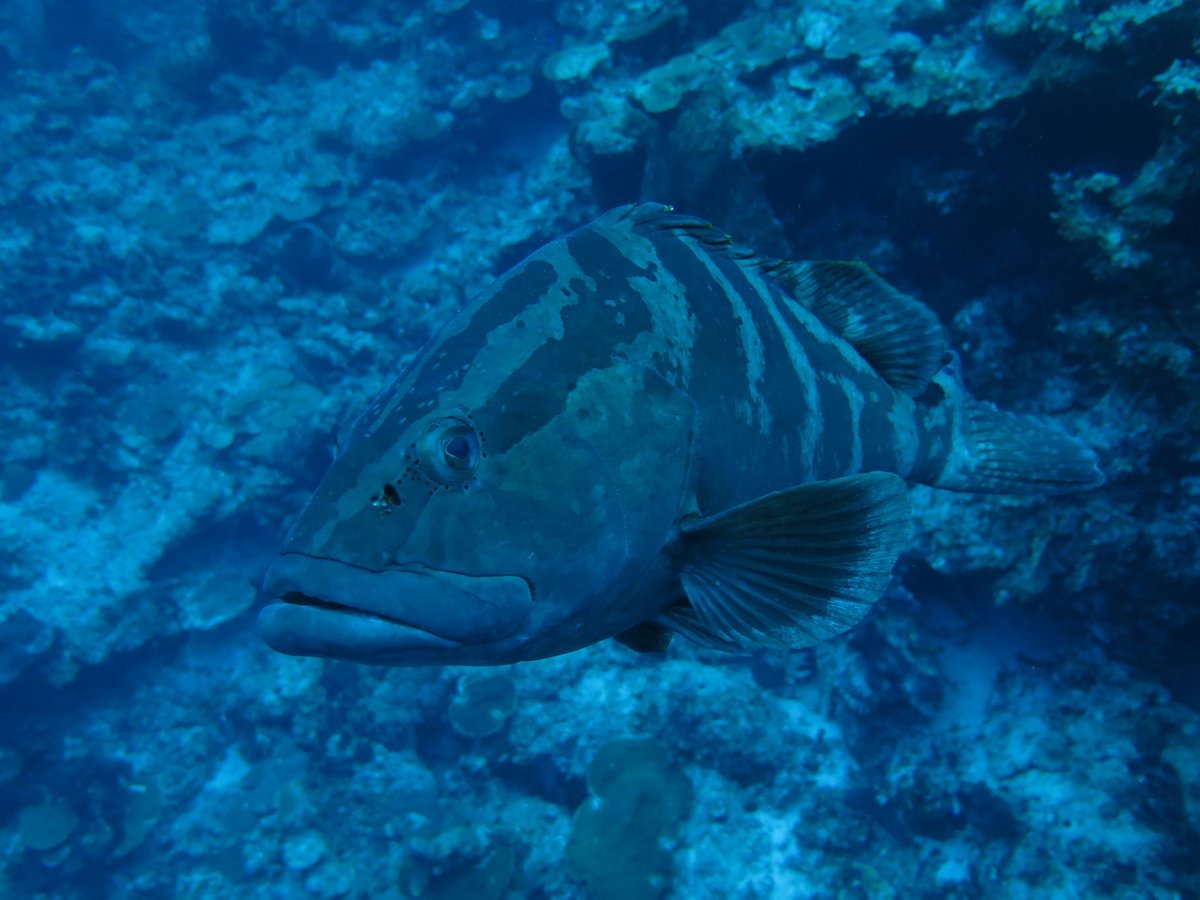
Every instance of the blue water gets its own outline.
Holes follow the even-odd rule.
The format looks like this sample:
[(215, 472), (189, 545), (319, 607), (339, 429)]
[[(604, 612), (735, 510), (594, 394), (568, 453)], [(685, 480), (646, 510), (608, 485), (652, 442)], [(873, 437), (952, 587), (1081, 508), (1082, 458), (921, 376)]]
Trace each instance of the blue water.
[[(1190, 2), (647, 0), (626, 4), (571, 0), (231, 0), (138, 4), (101, 0), (10, 0), (0, 8), (0, 755), (0, 897), (406, 897), (451, 898), (1200, 897), (1200, 386), (1196, 358), (1200, 334), (1200, 5)], [(1109, 482), (1098, 490), (1042, 500), (914, 492), (915, 534), (888, 593), (857, 629), (810, 650), (726, 656), (676, 640), (665, 657), (640, 656), (610, 642), (552, 659), (499, 668), (377, 669), (273, 654), (254, 633), (260, 579), (355, 415), (453, 311), (525, 254), (612, 206), (641, 198), (667, 202), (774, 256), (861, 259), (942, 317), (974, 395), (1052, 420), (1096, 448)]]

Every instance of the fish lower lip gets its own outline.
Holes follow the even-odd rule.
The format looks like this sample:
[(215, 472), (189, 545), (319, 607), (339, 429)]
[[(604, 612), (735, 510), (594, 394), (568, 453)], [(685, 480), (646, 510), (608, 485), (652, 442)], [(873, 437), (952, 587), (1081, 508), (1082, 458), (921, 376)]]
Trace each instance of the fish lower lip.
[(333, 604), (311, 605), (277, 602), (262, 608), (258, 618), (258, 628), (263, 640), (275, 651), (289, 655), (348, 659), (360, 662), (394, 665), (406, 664), (415, 655), (453, 651), (464, 646), (461, 642), (448, 639), (380, 617)]
[[(265, 577), (264, 589), (290, 607), (311, 608), (315, 612), (306, 616), (292, 615), (290, 621), (309, 623), (333, 621), (331, 617), (350, 616), (373, 618), (392, 625), (458, 643), (481, 643), (497, 640), (514, 632), (527, 618), (532, 608), (532, 595), (527, 581), (517, 576), (472, 576), (418, 566), (372, 571), (335, 560), (286, 552), (277, 559)], [(273, 646), (272, 635), (264, 631), (264, 635)]]

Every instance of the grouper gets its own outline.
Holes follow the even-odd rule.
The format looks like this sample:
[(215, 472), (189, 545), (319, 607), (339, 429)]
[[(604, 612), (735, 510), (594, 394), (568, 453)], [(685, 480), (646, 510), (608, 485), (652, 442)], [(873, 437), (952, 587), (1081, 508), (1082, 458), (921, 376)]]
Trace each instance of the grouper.
[(654, 203), (622, 206), (533, 252), (469, 303), (425, 346), (358, 419), (264, 580), (273, 601), (259, 615), (260, 635), (278, 652), (386, 665), (499, 664), (563, 654), (611, 637), (641, 652), (662, 651), (676, 632), (704, 646), (734, 651), (806, 647), (852, 628), (883, 593), (910, 533), (909, 482), (957, 491), (1040, 494), (1095, 487), (1104, 479), (1085, 444), (1040, 420), (1005, 412), (969, 396), (935, 313), (858, 263), (782, 261), (754, 253), (706, 222)]

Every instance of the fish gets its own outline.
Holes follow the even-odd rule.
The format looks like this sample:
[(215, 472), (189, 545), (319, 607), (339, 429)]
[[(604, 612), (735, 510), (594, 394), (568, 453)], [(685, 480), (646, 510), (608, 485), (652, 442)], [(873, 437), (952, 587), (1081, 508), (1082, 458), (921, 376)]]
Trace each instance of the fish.
[(638, 652), (662, 653), (676, 634), (707, 648), (738, 652), (809, 647), (855, 627), (885, 591), (910, 535), (909, 484), (982, 493), (1053, 494), (1096, 487), (1105, 481), (1092, 448), (1053, 425), (972, 398), (964, 387), (960, 364), (935, 313), (858, 262), (781, 260), (755, 253), (709, 223), (660, 204), (643, 202), (614, 209), (534, 251), (464, 306), (363, 411), (266, 573), (258, 629), (267, 645), (280, 653), (394, 666), (506, 664), (564, 654), (612, 638)]

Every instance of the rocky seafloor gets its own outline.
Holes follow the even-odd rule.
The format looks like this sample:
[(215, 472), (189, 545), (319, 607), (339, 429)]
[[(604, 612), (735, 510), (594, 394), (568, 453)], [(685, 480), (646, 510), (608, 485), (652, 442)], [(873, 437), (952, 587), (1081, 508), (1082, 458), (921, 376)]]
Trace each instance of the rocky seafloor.
[[(12, 0), (0, 7), (0, 797), (0, 895), (7, 897), (1014, 897), (1200, 897), (1200, 143), (1200, 5), (1182, 0), (886, 0), (879, 2), (500, 0), (220, 0), (135, 4), (103, 0)], [(1093, 492), (1039, 500), (913, 491), (917, 531), (889, 592), (860, 628), (811, 650), (729, 657), (676, 641), (663, 659), (611, 645), (502, 669), (383, 670), (272, 655), (253, 633), (260, 577), (353, 416), (457, 307), (531, 249), (613, 205), (639, 198), (670, 202), (779, 257), (861, 259), (939, 312), (975, 395), (1058, 423), (1095, 446), (1109, 482)]]

